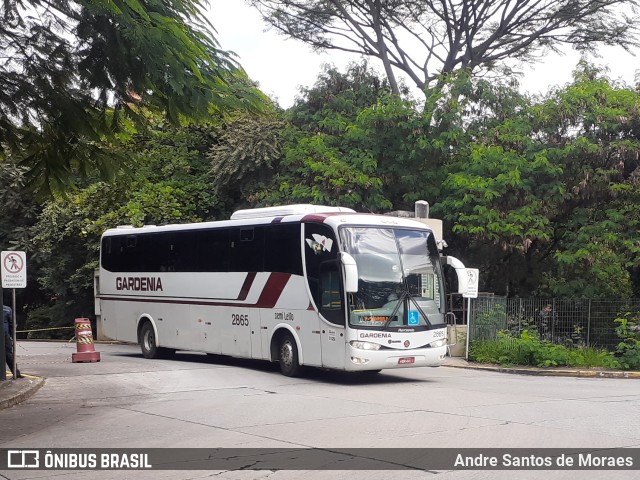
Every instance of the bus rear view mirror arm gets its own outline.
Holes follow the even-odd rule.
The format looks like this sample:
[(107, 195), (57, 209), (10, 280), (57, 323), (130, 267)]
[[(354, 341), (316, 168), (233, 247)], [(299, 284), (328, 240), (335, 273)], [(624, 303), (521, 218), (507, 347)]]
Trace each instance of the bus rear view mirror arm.
[(340, 255), (341, 262), (344, 268), (345, 290), (348, 293), (356, 293), (358, 290), (358, 270), (356, 262), (354, 258), (350, 254), (342, 252)]
[(454, 293), (460, 293), (464, 294), (467, 290), (467, 277), (466, 268), (462, 262), (458, 259), (452, 256), (447, 256), (442, 258), (446, 260), (446, 265), (453, 267), (456, 273), (458, 282), (458, 291)]

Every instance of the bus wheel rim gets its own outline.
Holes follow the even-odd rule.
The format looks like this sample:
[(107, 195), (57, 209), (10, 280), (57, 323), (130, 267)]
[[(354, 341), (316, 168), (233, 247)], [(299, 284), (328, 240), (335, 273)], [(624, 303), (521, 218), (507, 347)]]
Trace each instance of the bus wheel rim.
[(144, 341), (145, 347), (147, 350), (150, 350), (153, 342), (153, 334), (151, 331), (147, 331), (144, 337)]
[(282, 345), (281, 354), (282, 359), (284, 364), (288, 366), (292, 364), (293, 360), (293, 348), (290, 342), (287, 341)]

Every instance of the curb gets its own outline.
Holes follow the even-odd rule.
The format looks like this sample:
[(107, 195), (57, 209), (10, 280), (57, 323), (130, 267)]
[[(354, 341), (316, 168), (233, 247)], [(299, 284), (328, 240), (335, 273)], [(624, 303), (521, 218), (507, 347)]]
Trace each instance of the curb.
[(20, 403), (26, 400), (36, 393), (44, 384), (44, 378), (25, 375), (24, 379), (12, 380), (8, 380), (5, 382), (13, 382), (6, 385), (0, 385), (0, 411)]
[(540, 376), (545, 376), (591, 378), (613, 378), (636, 379), (640, 379), (640, 371), (623, 371), (601, 370), (582, 370), (530, 368), (504, 367), (493, 365), (468, 365), (444, 364), (443, 366), (456, 368), (478, 370), (492, 371), (501, 373)]

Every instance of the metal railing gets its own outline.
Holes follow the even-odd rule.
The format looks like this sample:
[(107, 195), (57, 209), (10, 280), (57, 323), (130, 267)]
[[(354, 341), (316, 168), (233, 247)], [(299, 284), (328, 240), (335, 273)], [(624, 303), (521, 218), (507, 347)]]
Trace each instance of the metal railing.
[(613, 350), (621, 340), (616, 333), (616, 318), (620, 318), (629, 312), (637, 314), (640, 310), (640, 299), (623, 300), (566, 298), (511, 298), (489, 295), (481, 295), (471, 301), (469, 341), (485, 339), (489, 340), (496, 339), (500, 331), (508, 332), (513, 336), (518, 336), (525, 329), (537, 332), (541, 339), (567, 346), (590, 346)]

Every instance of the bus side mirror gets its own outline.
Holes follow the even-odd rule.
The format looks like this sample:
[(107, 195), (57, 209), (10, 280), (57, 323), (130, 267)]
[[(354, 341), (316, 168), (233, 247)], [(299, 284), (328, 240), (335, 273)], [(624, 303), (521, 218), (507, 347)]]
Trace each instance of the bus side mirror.
[(467, 273), (466, 268), (462, 262), (456, 258), (451, 256), (445, 256), (447, 257), (442, 257), (446, 265), (453, 267), (456, 273), (458, 282), (458, 291), (453, 293), (458, 293), (463, 294), (467, 292)]
[(340, 259), (342, 264), (344, 268), (345, 291), (348, 293), (356, 293), (358, 290), (358, 272), (357, 265), (355, 260), (350, 254), (342, 252), (340, 255)]

